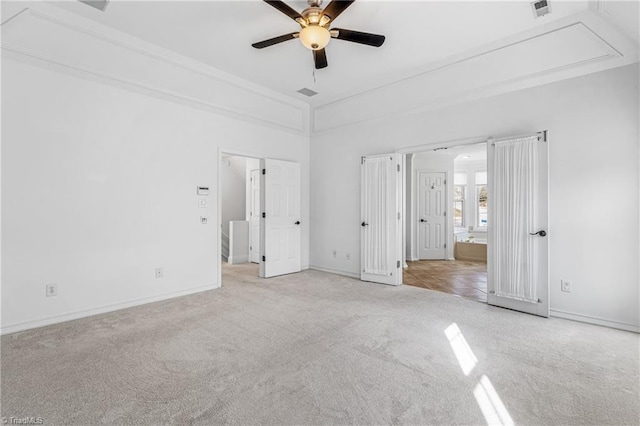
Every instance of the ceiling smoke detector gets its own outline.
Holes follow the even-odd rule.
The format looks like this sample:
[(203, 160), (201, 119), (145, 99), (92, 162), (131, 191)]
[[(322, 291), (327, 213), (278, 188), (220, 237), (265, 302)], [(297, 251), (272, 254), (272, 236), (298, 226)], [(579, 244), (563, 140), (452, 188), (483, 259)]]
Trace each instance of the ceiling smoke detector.
[(533, 14), (534, 14), (534, 18), (538, 18), (545, 15), (550, 13), (551, 11), (550, 7), (547, 0), (539, 0), (541, 1), (536, 1), (531, 3)]

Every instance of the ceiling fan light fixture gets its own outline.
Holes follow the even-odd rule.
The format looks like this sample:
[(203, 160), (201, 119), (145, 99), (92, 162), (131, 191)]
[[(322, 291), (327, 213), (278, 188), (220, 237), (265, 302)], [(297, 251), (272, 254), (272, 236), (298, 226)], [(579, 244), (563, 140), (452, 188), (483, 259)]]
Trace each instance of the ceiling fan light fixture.
[(328, 29), (317, 25), (311, 25), (302, 29), (299, 34), (299, 38), (303, 45), (309, 49), (314, 50), (319, 50), (324, 48), (329, 42), (331, 38), (331, 35)]

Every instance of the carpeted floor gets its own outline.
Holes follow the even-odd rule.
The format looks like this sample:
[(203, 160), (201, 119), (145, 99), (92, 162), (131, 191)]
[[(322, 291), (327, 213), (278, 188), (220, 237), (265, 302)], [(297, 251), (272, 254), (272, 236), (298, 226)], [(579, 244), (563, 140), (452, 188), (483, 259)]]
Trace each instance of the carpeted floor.
[(487, 424), (639, 424), (639, 335), (558, 319), (545, 319), (489, 306), (454, 296), (408, 286), (390, 287), (314, 271), (259, 281), (253, 265), (225, 266), (224, 288), (216, 290), (2, 337), (1, 415), (7, 418), (41, 417), (45, 424), (221, 424)]

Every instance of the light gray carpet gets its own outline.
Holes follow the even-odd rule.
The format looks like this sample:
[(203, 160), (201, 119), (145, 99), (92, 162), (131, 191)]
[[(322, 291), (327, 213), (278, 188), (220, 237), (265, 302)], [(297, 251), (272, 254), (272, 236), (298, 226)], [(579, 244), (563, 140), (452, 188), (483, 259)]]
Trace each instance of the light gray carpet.
[[(449, 295), (408, 286), (388, 287), (314, 271), (265, 280), (250, 277), (251, 266), (225, 267), (225, 286), (221, 289), (2, 337), (2, 417), (42, 416), (46, 424), (220, 424), (487, 424), (487, 419), (522, 424), (639, 424), (639, 335), (558, 319), (541, 319)], [(478, 361), (471, 372), (465, 375), (444, 332), (455, 323)], [(465, 349), (459, 336), (454, 343)]]

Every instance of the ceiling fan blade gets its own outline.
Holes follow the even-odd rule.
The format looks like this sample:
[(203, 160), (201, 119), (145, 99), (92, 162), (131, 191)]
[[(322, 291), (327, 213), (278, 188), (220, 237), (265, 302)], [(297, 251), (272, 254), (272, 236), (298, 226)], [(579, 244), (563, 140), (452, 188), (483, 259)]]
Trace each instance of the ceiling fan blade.
[(323, 11), (322, 14), (329, 17), (333, 21), (356, 0), (332, 0)]
[(288, 16), (292, 19), (297, 21), (298, 20), (305, 20), (299, 13), (283, 2), (279, 0), (262, 0), (264, 1), (284, 14)]
[(315, 68), (318, 69), (326, 68), (328, 65), (325, 49), (323, 49), (325, 48), (317, 50), (312, 50), (315, 64)]
[(269, 39), (254, 43), (251, 45), (255, 48), (260, 49), (267, 47), (290, 40), (296, 38), (299, 33), (297, 32), (287, 34), (283, 35)]
[(331, 30), (332, 32), (337, 31), (337, 34), (334, 38), (357, 43), (368, 45), (376, 47), (380, 47), (385, 41), (385, 36), (345, 29), (333, 28)]

